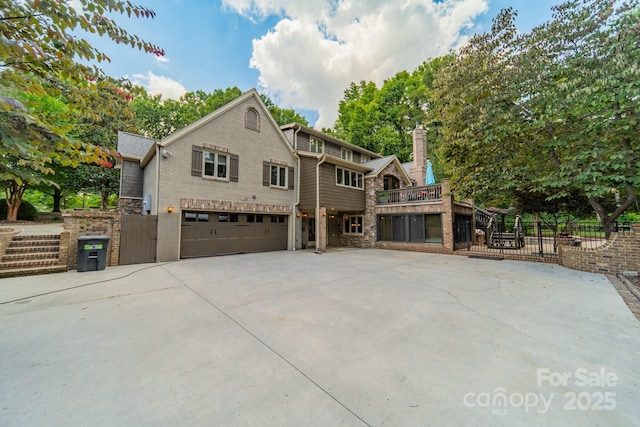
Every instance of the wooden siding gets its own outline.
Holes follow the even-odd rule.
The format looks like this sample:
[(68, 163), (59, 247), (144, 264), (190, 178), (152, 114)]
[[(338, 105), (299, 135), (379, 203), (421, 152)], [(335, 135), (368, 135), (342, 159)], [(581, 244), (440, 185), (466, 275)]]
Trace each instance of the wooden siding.
[(326, 141), (325, 142), (324, 146), (325, 148), (325, 154), (331, 155), (340, 158), (341, 156), (341, 147), (336, 144)]
[[(362, 190), (336, 186), (335, 169), (335, 165), (327, 163), (323, 163), (320, 168), (320, 205), (336, 211), (364, 211), (365, 207), (365, 192)], [(316, 206), (316, 159), (301, 158), (300, 209), (307, 212), (313, 212)]]
[(294, 138), (294, 129), (287, 129), (283, 131), (283, 133), (291, 145), (292, 146), (293, 146)]
[(336, 185), (335, 165), (326, 163), (321, 165), (320, 182), (320, 196), (321, 206), (327, 207), (327, 211), (333, 210), (338, 211), (364, 211), (365, 207), (365, 191), (360, 189), (343, 187)]
[(125, 160), (122, 165), (121, 173), (122, 175), (122, 187), (120, 196), (125, 197), (143, 197), (143, 170), (138, 161), (129, 161)]
[(304, 211), (309, 211), (315, 209), (315, 198), (316, 190), (315, 181), (316, 165), (317, 161), (314, 159), (302, 157), (300, 167), (301, 167), (300, 186), (300, 209)]
[(308, 134), (301, 132), (299, 132), (297, 138), (297, 150), (302, 151), (306, 151), (306, 152), (310, 151), (310, 139)]

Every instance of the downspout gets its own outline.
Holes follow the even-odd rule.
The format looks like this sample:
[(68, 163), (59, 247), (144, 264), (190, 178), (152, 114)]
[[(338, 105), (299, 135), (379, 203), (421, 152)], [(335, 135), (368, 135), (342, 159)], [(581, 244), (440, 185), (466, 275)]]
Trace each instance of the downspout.
[(318, 159), (319, 160), (316, 166), (316, 219), (315, 223), (316, 231), (316, 249), (315, 253), (320, 254), (322, 253), (319, 248), (320, 236), (320, 184), (319, 180), (320, 176), (320, 165), (325, 162), (326, 158), (323, 153)]
[(295, 245), (297, 226), (296, 221), (299, 203), (300, 203), (300, 182), (301, 170), (300, 172), (301, 164), (301, 160), (297, 153), (297, 138), (300, 131), (302, 127), (298, 127), (298, 129), (294, 131), (294, 137), (293, 146), (294, 150), (293, 154), (296, 159), (297, 164), (296, 173), (296, 183), (297, 181), (296, 190), (296, 200), (293, 207), (293, 215), (294, 227), (292, 247), (295, 252), (296, 248), (296, 243)]
[(159, 206), (159, 202), (160, 202), (159, 198), (160, 192), (159, 193), (160, 177), (160, 150), (158, 142), (157, 144), (156, 142), (155, 147), (156, 155), (155, 153), (157, 166), (156, 169), (156, 182), (155, 195), (156, 205), (155, 203), (156, 211), (156, 216), (160, 213)]

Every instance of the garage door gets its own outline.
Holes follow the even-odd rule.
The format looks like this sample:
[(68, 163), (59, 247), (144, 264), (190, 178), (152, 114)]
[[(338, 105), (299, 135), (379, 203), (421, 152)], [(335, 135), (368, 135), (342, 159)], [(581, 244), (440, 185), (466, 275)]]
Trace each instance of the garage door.
[(209, 212), (187, 212), (182, 213), (181, 258), (200, 257), (239, 253), (283, 250), (287, 250), (288, 230), (288, 217), (284, 215), (273, 215)]

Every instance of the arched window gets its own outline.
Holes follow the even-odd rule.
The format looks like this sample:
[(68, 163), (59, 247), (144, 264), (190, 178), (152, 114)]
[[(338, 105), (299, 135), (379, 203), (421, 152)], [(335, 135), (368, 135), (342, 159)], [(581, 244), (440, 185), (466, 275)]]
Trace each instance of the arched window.
[(384, 190), (390, 190), (397, 189), (401, 186), (400, 185), (398, 178), (394, 176), (390, 175), (386, 175), (385, 174), (383, 183), (384, 187)]
[(252, 108), (248, 108), (245, 113), (245, 127), (252, 130), (259, 131), (260, 129), (260, 117), (256, 109)]

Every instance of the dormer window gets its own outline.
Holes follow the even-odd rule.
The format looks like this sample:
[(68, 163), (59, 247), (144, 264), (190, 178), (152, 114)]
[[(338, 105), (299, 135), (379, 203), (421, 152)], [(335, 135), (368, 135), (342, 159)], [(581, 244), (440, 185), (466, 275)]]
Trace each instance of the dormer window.
[(311, 152), (320, 154), (324, 153), (324, 141), (320, 139), (318, 139), (314, 137), (310, 137), (310, 150)]
[(257, 131), (261, 130), (260, 129), (260, 118), (259, 114), (257, 110), (253, 108), (248, 108), (245, 112), (245, 128)]
[(352, 162), (353, 157), (353, 151), (349, 149), (342, 147), (341, 150), (341, 159)]

